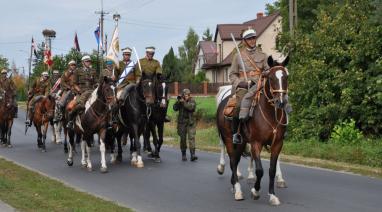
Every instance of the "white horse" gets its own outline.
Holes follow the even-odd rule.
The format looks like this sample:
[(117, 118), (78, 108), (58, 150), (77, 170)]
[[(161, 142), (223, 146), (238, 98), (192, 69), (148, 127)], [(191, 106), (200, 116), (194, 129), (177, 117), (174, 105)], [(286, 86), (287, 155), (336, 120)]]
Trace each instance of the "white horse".
[[(219, 135), (220, 143), (220, 160), (219, 164), (217, 168), (217, 172), (221, 175), (224, 173), (225, 167), (225, 161), (226, 149), (224, 144), (222, 140)], [(231, 94), (231, 90), (232, 86), (230, 85), (220, 86), (219, 89), (218, 93), (216, 96), (216, 105), (218, 106), (222, 100), (226, 98)], [(284, 179), (283, 178), (281, 170), (279, 160), (280, 162), (280, 155), (276, 166), (276, 183), (277, 187), (282, 188), (287, 188), (286, 183)], [(249, 165), (247, 171), (248, 169), (248, 175), (247, 179), (250, 180), (255, 180), (255, 176), (253, 173), (253, 161), (252, 157), (251, 157)], [(243, 178), (239, 168), (237, 170), (237, 174), (239, 178)], [(252, 148), (248, 144), (246, 148)], [(248, 152), (252, 152), (250, 151), (245, 151)]]

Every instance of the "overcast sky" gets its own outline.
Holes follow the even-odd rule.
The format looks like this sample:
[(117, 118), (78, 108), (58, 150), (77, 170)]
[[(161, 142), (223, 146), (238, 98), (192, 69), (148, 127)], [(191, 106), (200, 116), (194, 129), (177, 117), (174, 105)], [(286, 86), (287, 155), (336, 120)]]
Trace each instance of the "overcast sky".
[[(104, 11), (111, 13), (105, 16), (105, 33), (108, 34), (109, 44), (114, 26), (112, 15), (117, 12), (122, 16), (119, 24), (120, 34), (120, 48), (128, 46), (136, 48), (140, 57), (144, 55), (144, 47), (153, 45), (157, 48), (155, 57), (161, 61), (172, 45), (177, 52), (177, 47), (181, 45), (186, 36), (189, 27), (194, 28), (200, 37), (207, 27), (215, 34), (216, 24), (231, 23), (240, 23), (256, 18), (256, 12), (264, 12), (266, 3), (271, 3), (275, 0), (104, 0)], [(90, 52), (97, 47), (94, 32), (100, 16), (94, 13), (101, 8), (101, 0), (11, 0), (1, 5), (0, 34), (0, 55), (7, 58), (11, 64), (14, 60), (18, 68), (24, 66), (27, 71), (27, 60), (29, 56), (31, 36), (38, 43), (43, 42), (42, 30), (47, 28), (56, 30), (56, 37), (52, 43), (52, 55), (59, 55), (67, 53), (73, 45), (75, 32), (77, 32), (81, 51)]]

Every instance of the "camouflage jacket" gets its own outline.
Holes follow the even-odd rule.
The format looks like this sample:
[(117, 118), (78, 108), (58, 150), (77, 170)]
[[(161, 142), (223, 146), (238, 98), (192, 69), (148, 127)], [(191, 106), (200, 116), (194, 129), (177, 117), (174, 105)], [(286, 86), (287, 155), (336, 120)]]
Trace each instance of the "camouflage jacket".
[(84, 93), (86, 91), (93, 90), (97, 85), (98, 79), (97, 74), (95, 70), (91, 68), (82, 68), (82, 69), (75, 71), (74, 82), (76, 89), (76, 91), (80, 93)]
[(196, 109), (196, 103), (195, 101), (191, 96), (188, 101), (184, 101), (184, 102), (177, 101), (173, 106), (174, 111), (179, 111), (178, 118), (178, 125), (184, 124), (188, 124), (191, 125), (195, 123), (195, 118), (193, 114)]

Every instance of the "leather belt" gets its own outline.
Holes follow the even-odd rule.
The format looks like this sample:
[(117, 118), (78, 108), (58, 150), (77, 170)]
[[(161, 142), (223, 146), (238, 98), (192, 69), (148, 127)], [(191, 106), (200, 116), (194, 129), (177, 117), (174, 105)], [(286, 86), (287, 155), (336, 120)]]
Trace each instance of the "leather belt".
[[(252, 71), (247, 71), (246, 73), (247, 77), (253, 77), (260, 76), (261, 73), (259, 71), (251, 70)], [(244, 77), (244, 72), (242, 71), (238, 72), (240, 73), (240, 78)]]

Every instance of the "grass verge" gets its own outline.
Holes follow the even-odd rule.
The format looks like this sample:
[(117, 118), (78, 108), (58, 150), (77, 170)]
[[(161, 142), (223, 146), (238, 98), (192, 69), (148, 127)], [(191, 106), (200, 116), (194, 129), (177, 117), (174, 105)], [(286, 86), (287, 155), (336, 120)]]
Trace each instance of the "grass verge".
[(0, 158), (0, 199), (11, 206), (21, 211), (122, 211), (132, 211), (132, 210), (118, 205), (115, 203), (101, 199), (86, 193), (77, 191), (74, 189), (66, 186), (62, 183), (26, 169), (13, 163)]
[[(382, 156), (382, 146), (381, 142), (375, 141), (371, 141), (358, 146), (345, 146), (341, 145), (314, 141), (296, 142), (285, 141), (282, 152), (281, 159), (284, 162), (289, 162), (304, 165), (331, 169), (333, 170), (351, 172), (368, 176), (382, 178), (382, 162), (380, 159)], [(199, 122), (197, 127), (196, 136), (196, 147), (200, 150), (215, 152), (220, 152), (219, 140), (216, 128), (213, 123), (209, 123)], [(176, 131), (176, 125), (174, 121), (165, 126), (165, 136), (172, 138), (165, 141), (165, 144), (179, 149), (179, 137)], [(271, 156), (265, 151), (262, 152), (262, 157), (267, 159)]]

